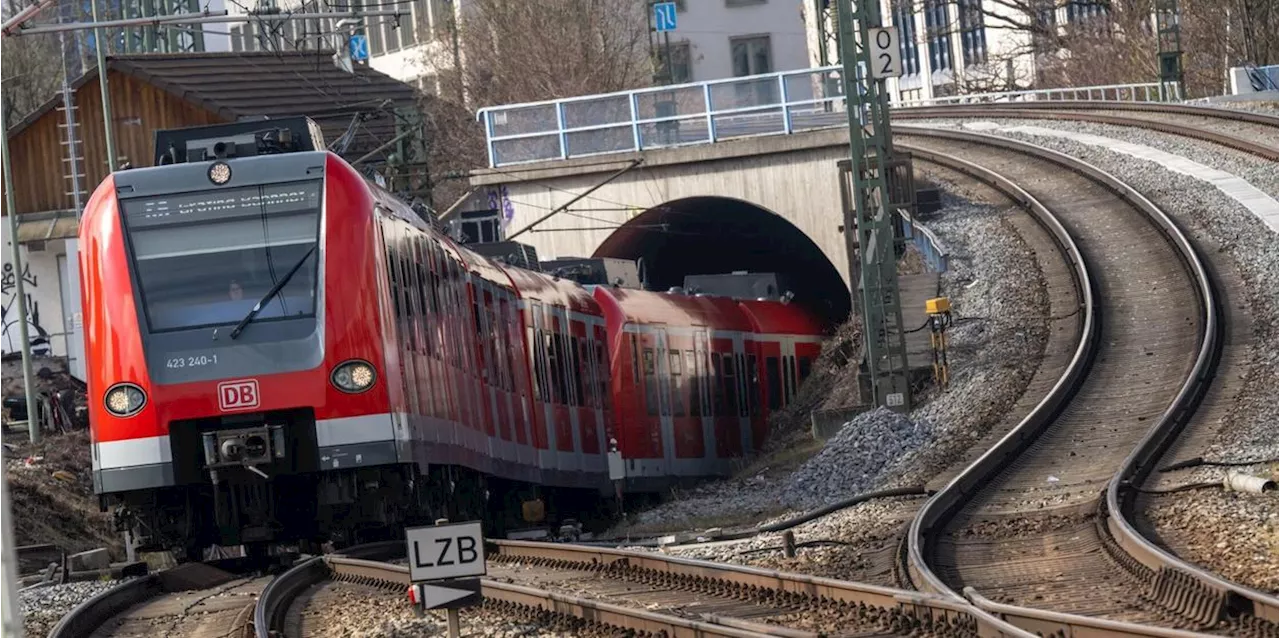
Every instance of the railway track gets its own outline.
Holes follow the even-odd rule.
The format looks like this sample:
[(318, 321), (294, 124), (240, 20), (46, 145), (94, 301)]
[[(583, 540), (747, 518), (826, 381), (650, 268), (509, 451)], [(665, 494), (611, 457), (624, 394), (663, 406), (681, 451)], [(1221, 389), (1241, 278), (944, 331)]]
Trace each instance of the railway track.
[[(484, 580), (482, 594), (489, 609), (591, 633), (636, 632), (648, 634), (718, 636), (884, 636), (907, 635), (952, 636), (1029, 636), (964, 602), (926, 594), (757, 569), (667, 557), (660, 554), (573, 545), (511, 541), (491, 541), (488, 577)], [(282, 575), (259, 599), (256, 628), (260, 638), (291, 628), (299, 632), (297, 601), (304, 591), (313, 599), (326, 597), (310, 588), (329, 580), (401, 593), (410, 582), (406, 566), (340, 557), (315, 558)]]
[[(49, 638), (165, 637), (222, 638), (241, 635), (252, 627), (253, 615), (257, 598), (275, 580), (258, 566), (243, 559), (224, 559), (200, 563), (190, 563), (125, 581), (77, 606), (50, 631)], [(403, 552), (403, 542), (381, 543), (355, 546), (344, 551), (344, 555), (374, 557)]]
[(1275, 141), (1278, 124), (1277, 118), (1255, 113), (1160, 103), (1101, 102), (1036, 102), (901, 108), (890, 112), (894, 121), (905, 122), (924, 119), (973, 118), (994, 118), (1080, 121), (1146, 129), (1204, 141), (1234, 149), (1272, 161), (1277, 161), (1280, 157)]
[(1140, 536), (1133, 527), (1134, 489), (1195, 408), (1212, 378), (1220, 341), (1218, 301), (1213, 283), (1183, 235), (1155, 206), (1119, 182), (1068, 157), (1032, 145), (983, 135), (906, 128), (897, 130), (900, 145), (914, 152), (978, 164), (1004, 176), (1004, 182), (1024, 185), (1027, 191), (1009, 193), (1017, 199), (1053, 210), (1084, 255), (1095, 296), (1085, 333), (1091, 337), (1074, 357), (1068, 375), (1033, 413), (935, 496), (919, 512), (909, 533), (907, 557), (912, 577), (921, 589), (956, 596), (963, 590), (974, 601), (1025, 628), (1043, 628), (1042, 620), (1029, 621), (1030, 607), (1066, 612), (1059, 620), (1088, 616), (1174, 628), (1275, 634), (1275, 600), (1237, 587), (1184, 562)]

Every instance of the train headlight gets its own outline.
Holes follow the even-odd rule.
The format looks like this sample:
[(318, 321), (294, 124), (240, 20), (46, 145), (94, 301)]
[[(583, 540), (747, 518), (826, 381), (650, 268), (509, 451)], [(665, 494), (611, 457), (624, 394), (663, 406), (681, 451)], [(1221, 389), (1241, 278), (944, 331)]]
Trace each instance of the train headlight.
[(214, 184), (221, 185), (225, 184), (231, 179), (231, 169), (229, 165), (224, 162), (216, 162), (210, 166), (208, 173), (208, 177)]
[(362, 392), (373, 386), (376, 376), (373, 366), (365, 361), (353, 360), (338, 365), (332, 373), (331, 380), (335, 387), (345, 392), (352, 393)]
[(111, 387), (105, 395), (104, 400), (105, 406), (109, 412), (116, 416), (123, 417), (129, 417), (139, 412), (146, 403), (146, 396), (143, 390), (134, 384), (122, 383)]

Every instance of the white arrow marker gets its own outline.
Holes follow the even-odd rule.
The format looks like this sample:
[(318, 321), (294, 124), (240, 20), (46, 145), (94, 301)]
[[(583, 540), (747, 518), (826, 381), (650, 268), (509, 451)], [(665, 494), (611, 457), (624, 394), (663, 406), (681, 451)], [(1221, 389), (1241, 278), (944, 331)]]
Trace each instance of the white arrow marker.
[(437, 608), (459, 599), (472, 595), (477, 592), (449, 588), (425, 584), (414, 585), (418, 590), (418, 598), (424, 608), (429, 609)]

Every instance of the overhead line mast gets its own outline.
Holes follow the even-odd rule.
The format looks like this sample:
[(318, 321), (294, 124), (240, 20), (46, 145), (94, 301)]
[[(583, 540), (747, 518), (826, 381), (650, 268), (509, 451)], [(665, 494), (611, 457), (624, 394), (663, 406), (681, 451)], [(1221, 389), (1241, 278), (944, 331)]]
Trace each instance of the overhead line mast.
[(879, 0), (838, 0), (839, 38), (850, 137), (851, 163), (841, 171), (846, 240), (850, 259), (850, 282), (855, 288), (854, 305), (863, 320), (864, 370), (873, 403), (904, 413), (911, 409), (909, 373), (896, 266), (895, 209), (914, 199), (910, 164), (893, 155), (885, 78), (901, 74), (901, 57), (895, 28), (881, 28)]

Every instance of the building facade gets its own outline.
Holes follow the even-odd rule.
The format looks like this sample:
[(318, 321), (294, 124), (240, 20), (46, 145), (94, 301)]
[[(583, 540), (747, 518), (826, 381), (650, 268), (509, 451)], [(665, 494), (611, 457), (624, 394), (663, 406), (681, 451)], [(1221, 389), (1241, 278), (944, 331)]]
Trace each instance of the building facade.
[[(276, 52), (330, 50), (342, 47), (349, 33), (362, 33), (367, 37), (370, 68), (402, 82), (416, 84), (419, 89), (431, 93), (438, 93), (437, 75), (443, 70), (454, 68), (460, 53), (457, 49), (454, 29), (459, 3), (448, 0), (411, 0), (404, 2), (389, 2), (381, 0), (258, 0), (249, 5), (250, 0), (213, 0), (225, 3), (230, 15), (245, 15), (246, 21), (227, 25), (225, 34), (215, 35), (206, 33), (206, 47), (211, 51), (252, 52)], [(365, 18), (360, 26), (349, 27), (332, 18), (302, 19), (273, 19), (261, 12), (277, 11), (282, 14), (361, 11), (400, 10), (410, 14), (401, 18), (378, 16)], [(252, 17), (247, 15), (251, 10), (259, 13)]]
[(677, 29), (662, 38), (655, 38), (658, 56), (665, 57), (666, 47), (670, 47), (672, 83), (696, 82), (807, 68), (811, 65), (808, 52), (803, 0), (677, 0)]
[[(1037, 61), (1061, 53), (1036, 38), (1035, 33), (1062, 33), (1072, 25), (1105, 17), (1105, 4), (1099, 0), (1030, 0), (1022, 3), (1005, 0), (880, 0), (882, 23), (898, 27), (904, 75), (888, 82), (891, 100), (908, 102), (969, 93), (994, 92), (1034, 87), (1037, 81)], [(839, 64), (835, 5), (829, 0), (805, 0), (804, 12), (810, 65), (817, 67)]]

